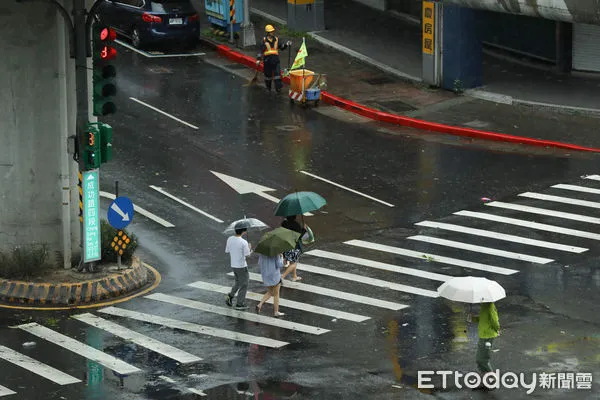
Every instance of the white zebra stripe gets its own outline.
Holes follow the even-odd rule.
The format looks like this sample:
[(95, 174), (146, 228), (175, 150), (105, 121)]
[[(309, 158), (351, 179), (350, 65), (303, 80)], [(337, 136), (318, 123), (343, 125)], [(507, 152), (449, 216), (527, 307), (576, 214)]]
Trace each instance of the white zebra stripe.
[(600, 240), (600, 234), (566, 228), (523, 220), (498, 216), (490, 214), (467, 211), (460, 211), (453, 214), (458, 215), (487, 220), (509, 224), (526, 227), (534, 229), (552, 232), (595, 240)]
[(16, 394), (17, 393), (8, 388), (3, 386), (0, 386), (0, 397)]
[(455, 241), (443, 239), (422, 235), (417, 235), (406, 238), (408, 239), (420, 241), (459, 249), (493, 255), (513, 259), (531, 262), (541, 264), (546, 264), (555, 261), (551, 259), (533, 256), (525, 254), (512, 252), (486, 247)]
[[(292, 288), (297, 290), (304, 291), (354, 302), (389, 309), (397, 311), (409, 307), (409, 306), (384, 300), (377, 299), (355, 294), (312, 285), (295, 282), (285, 281), (283, 288)], [(260, 274), (250, 273), (250, 279), (258, 282), (262, 282), (262, 278)], [(233, 276), (233, 272), (231, 272), (226, 275)]]
[[(329, 316), (334, 318), (343, 319), (356, 322), (361, 322), (370, 319), (370, 317), (326, 308), (304, 303), (294, 301), (286, 299), (280, 297), (279, 302), (280, 305), (285, 307), (297, 309), (313, 313)], [(231, 287), (199, 281), (188, 284), (188, 286), (224, 294), (228, 294), (231, 290)], [(247, 291), (246, 298), (260, 302), (264, 294), (261, 294)], [(267, 302), (273, 304), (273, 298), (270, 298)]]
[(40, 376), (61, 385), (66, 385), (81, 382), (80, 380), (52, 367), (42, 363), (25, 355), (4, 346), (0, 346), (0, 358)]
[(574, 205), (592, 208), (600, 209), (600, 203), (596, 202), (589, 201), (576, 199), (565, 197), (550, 195), (542, 194), (538, 193), (526, 192), (518, 195), (518, 196), (536, 199), (539, 200), (551, 201), (561, 203)]
[(134, 373), (141, 372), (141, 370), (99, 350), (62, 334), (40, 325), (36, 323), (28, 323), (30, 324), (19, 325), (18, 328), (64, 348), (90, 360), (94, 361), (112, 370), (121, 375), (128, 375)]
[(105, 331), (162, 355), (172, 359), (182, 364), (186, 364), (195, 362), (202, 361), (202, 358), (196, 356), (147, 336), (131, 330), (127, 328), (89, 313), (74, 315), (73, 318)]
[(574, 253), (580, 253), (590, 250), (585, 248), (544, 241), (513, 235), (505, 234), (497, 232), (467, 227), (459, 225), (428, 221), (422, 221), (415, 224), (415, 225), (445, 230), (467, 234), (479, 236), (487, 238), (511, 242), (562, 251)]
[(593, 180), (600, 181), (600, 175), (588, 175), (590, 176), (585, 176), (584, 179), (588, 179)]
[(256, 344), (268, 347), (279, 348), (289, 344), (289, 343), (268, 338), (249, 335), (238, 332), (225, 330), (173, 319), (129, 310), (115, 307), (110, 307), (99, 310), (99, 312), (115, 316), (127, 318), (158, 325), (162, 325), (167, 327), (210, 336), (238, 341), (247, 343)]
[(320, 335), (331, 331), (330, 330), (302, 324), (263, 315), (259, 315), (252, 313), (213, 305), (174, 296), (162, 293), (154, 293), (145, 297), (149, 299), (182, 306), (194, 309), (217, 314), (227, 316), (278, 327), (316, 335)]
[(600, 194), (600, 189), (592, 188), (581, 186), (575, 185), (561, 184), (557, 184), (550, 187), (561, 189), (575, 191), (589, 193), (596, 194)]
[(487, 206), (508, 209), (547, 216), (550, 216), (583, 222), (595, 224), (600, 224), (600, 218), (596, 218), (583, 215), (564, 212), (556, 211), (548, 209), (534, 207), (517, 204), (507, 203), (496, 201), (484, 204)]
[(506, 275), (517, 273), (517, 270), (510, 269), (484, 264), (458, 259), (417, 251), (390, 246), (359, 240), (353, 240), (344, 242), (346, 244), (400, 255), (436, 262), (467, 268)]

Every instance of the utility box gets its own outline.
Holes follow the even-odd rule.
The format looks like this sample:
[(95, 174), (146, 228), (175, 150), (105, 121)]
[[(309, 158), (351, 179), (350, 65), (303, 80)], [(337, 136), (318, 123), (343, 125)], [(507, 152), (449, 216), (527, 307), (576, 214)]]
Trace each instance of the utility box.
[(208, 17), (209, 23), (225, 28), (223, 29), (229, 32), (230, 31), (231, 23), (231, 18), (233, 15), (233, 31), (236, 32), (240, 31), (240, 27), (244, 22), (244, 0), (205, 0), (205, 11)]
[(307, 31), (305, 32), (325, 30), (324, 7), (324, 0), (287, 0), (288, 6), (287, 25), (289, 29), (299, 31)]

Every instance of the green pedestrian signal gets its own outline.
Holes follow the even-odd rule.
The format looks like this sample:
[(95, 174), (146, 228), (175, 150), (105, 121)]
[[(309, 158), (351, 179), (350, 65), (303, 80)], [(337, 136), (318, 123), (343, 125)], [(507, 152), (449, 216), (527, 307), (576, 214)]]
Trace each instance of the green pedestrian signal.
[(102, 123), (98, 124), (100, 131), (100, 149), (101, 163), (106, 163), (112, 159), (112, 143), (113, 133), (112, 128), (110, 125)]
[(116, 49), (112, 47), (112, 43), (116, 38), (116, 33), (113, 29), (106, 26), (101, 25), (94, 27), (92, 40), (93, 50), (92, 58), (93, 68), (93, 116), (103, 116), (116, 113), (116, 106), (110, 99), (116, 95), (116, 86), (115, 82), (116, 72), (116, 67), (111, 63), (116, 57)]

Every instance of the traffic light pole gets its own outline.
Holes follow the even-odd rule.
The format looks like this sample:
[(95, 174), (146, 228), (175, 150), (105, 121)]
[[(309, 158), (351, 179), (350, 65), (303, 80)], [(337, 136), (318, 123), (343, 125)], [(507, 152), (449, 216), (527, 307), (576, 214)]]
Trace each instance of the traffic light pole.
[[(75, 50), (76, 106), (76, 152), (79, 172), (84, 171), (84, 159), (83, 155), (85, 130), (88, 120), (88, 78), (87, 61), (89, 41), (88, 43), (89, 34), (86, 30), (87, 11), (86, 11), (85, 0), (73, 0), (73, 9), (75, 40)], [(77, 269), (80, 271), (87, 269), (84, 260), (84, 224), (80, 220), (80, 244), (81, 256), (79, 265)], [(85, 214), (82, 219), (85, 220)]]

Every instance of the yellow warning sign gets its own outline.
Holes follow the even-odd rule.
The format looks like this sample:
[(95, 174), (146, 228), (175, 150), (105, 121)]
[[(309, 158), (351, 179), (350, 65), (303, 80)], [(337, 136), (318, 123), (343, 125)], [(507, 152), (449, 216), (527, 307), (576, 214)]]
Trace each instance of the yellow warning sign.
[(434, 31), (435, 27), (434, 2), (430, 1), (423, 1), (422, 35), (422, 39), (423, 53), (428, 54), (434, 54)]
[(131, 240), (123, 231), (119, 231), (115, 237), (113, 239), (111, 246), (115, 251), (118, 255), (122, 255), (124, 250), (126, 249), (129, 244), (130, 244)]

